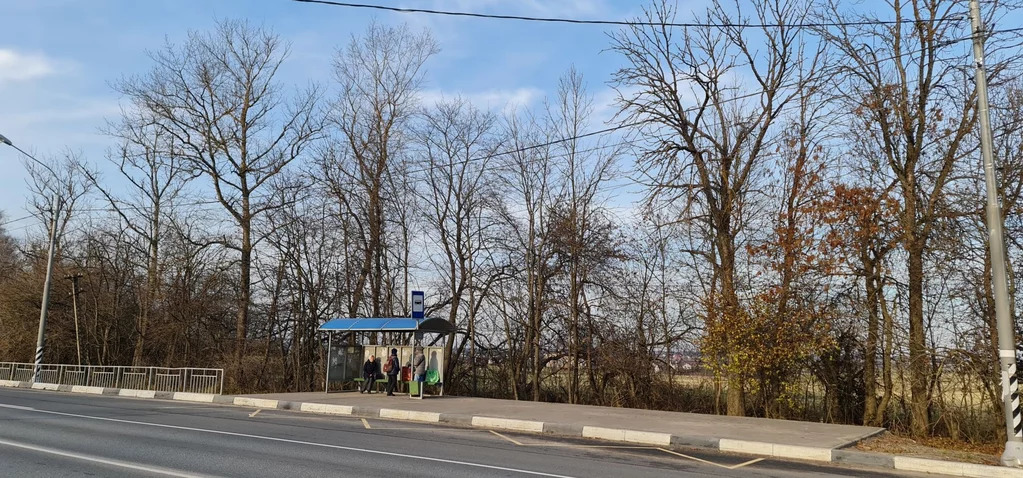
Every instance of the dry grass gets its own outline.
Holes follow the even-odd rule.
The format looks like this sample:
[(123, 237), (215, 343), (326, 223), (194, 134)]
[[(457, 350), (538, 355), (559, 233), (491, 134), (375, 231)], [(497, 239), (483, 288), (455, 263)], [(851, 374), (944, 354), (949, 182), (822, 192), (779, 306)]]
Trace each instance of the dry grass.
[(950, 461), (964, 462), (989, 465), (998, 465), (1003, 445), (993, 444), (975, 444), (939, 437), (916, 440), (888, 432), (879, 435), (861, 442), (856, 446), (859, 450)]

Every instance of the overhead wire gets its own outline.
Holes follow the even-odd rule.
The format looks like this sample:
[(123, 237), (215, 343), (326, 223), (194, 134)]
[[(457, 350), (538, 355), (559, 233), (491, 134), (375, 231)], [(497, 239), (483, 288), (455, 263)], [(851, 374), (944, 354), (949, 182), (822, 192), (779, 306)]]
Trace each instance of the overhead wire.
[[(450, 167), (454, 165), (487, 160), (502, 156), (511, 155), (548, 147), (593, 136), (610, 133), (619, 130), (639, 126), (648, 122), (642, 119), (634, 122), (623, 123), (602, 129), (584, 133), (578, 135), (520, 147), (510, 150), (492, 153), (486, 155), (469, 158), (453, 162), (449, 162), (434, 166), (433, 165), (407, 171), (408, 174), (417, 174), (444, 167)], [(906, 56), (916, 54), (915, 50), (863, 63), (867, 65), (874, 65), (893, 60)], [(718, 103), (729, 103), (760, 96), (764, 92), (752, 92), (747, 94), (732, 97), (721, 101)], [(973, 34), (945, 41), (940, 47), (944, 47), (973, 38)], [(780, 85), (781, 89), (800, 85), (800, 81)], [(699, 110), (701, 107), (691, 107), (682, 110), (682, 113), (689, 113)], [(613, 147), (613, 143), (606, 146)]]
[[(605, 20), (591, 20), (492, 14), (398, 7), (326, 0), (293, 0), (302, 3), (312, 3), (343, 7), (373, 9), (404, 13), (415, 13), (482, 18), (566, 23), (674, 27), (781, 27), (776, 24), (756, 24), (702, 23), (698, 22), (680, 23), (640, 22)], [(406, 171), (410, 174), (418, 174), (442, 167), (449, 167), (455, 164), (467, 164), (471, 162), (488, 160), (500, 156), (511, 155), (598, 135), (610, 133), (622, 129), (642, 125), (645, 121), (628, 122), (602, 129), (533, 145), (523, 146), (515, 149), (433, 166)], [(788, 24), (784, 26), (802, 28), (838, 26), (916, 24), (918, 20), (908, 19), (906, 20), (878, 20), (847, 22), (827, 22)], [(966, 12), (946, 16), (931, 21), (960, 20), (966, 17)], [(760, 91), (730, 98), (722, 102), (728, 102), (751, 98), (762, 94)], [(895, 56), (876, 60), (866, 64), (876, 64), (916, 53), (911, 51)], [(942, 47), (974, 38), (972, 34), (967, 36), (947, 41)], [(1023, 27), (993, 31), (992, 34), (1006, 33), (1023, 31)], [(692, 112), (699, 108), (687, 108), (682, 112)], [(798, 86), (797, 83), (784, 85), (782, 87)]]
[[(753, 23), (738, 23), (680, 22), (661, 22), (616, 20), (584, 19), (497, 14), (488, 14), (471, 12), (415, 8), (325, 0), (292, 0), (297, 2), (341, 7), (378, 10), (399, 13), (414, 13), (434, 15), (490, 19), (590, 25), (679, 27), (744, 28), (816, 28), (840, 26), (886, 25), (915, 24), (919, 20), (872, 20), (841, 22), (810, 22), (787, 24)], [(965, 12), (938, 19), (945, 20), (965, 17)]]
[(0, 222), (0, 227), (4, 226), (29, 219), (30, 219), (36, 216), (33, 215), (26, 215), (28, 216), (24, 216), (14, 219), (7, 220), (3, 222)]
[[(407, 8), (324, 0), (293, 0), (298, 2), (320, 4), (345, 7), (383, 10), (401, 13), (415, 13), (482, 18), (565, 23), (640, 26), (690, 27), (781, 27), (776, 24), (702, 23), (698, 22), (676, 23), (646, 22), (539, 17), (475, 13), (413, 8)], [(409, 174), (417, 174), (440, 168), (486, 160), (501, 156), (512, 155), (599, 135), (607, 134), (626, 128), (642, 125), (647, 121), (637, 121), (629, 123), (624, 123), (570, 137), (556, 139), (542, 143), (524, 146), (515, 149), (457, 161), (433, 165), (423, 168), (408, 171)], [(872, 21), (800, 23), (783, 25), (795, 28), (816, 28), (834, 26), (914, 24), (918, 20), (899, 20), (895, 21), (871, 20)], [(562, 157), (630, 144), (634, 142), (627, 140), (608, 144), (585, 150), (566, 153), (549, 157)], [(754, 92), (730, 98), (721, 102), (732, 102), (759, 96), (763, 92)], [(221, 203), (215, 200), (179, 204), (183, 206), (192, 206)], [(916, 52), (908, 52), (903, 54), (870, 62), (874, 64), (892, 60)], [(1002, 29), (992, 33), (1023, 32), (1023, 28)], [(955, 14), (937, 20), (948, 20), (961, 19), (966, 14)], [(30, 215), (2, 223), (1, 226), (34, 217)], [(945, 42), (949, 44), (972, 39), (972, 35)], [(91, 210), (93, 211), (115, 212), (114, 207)], [(693, 112), (699, 108), (686, 108), (683, 112)], [(799, 83), (790, 83), (781, 87), (797, 86)]]

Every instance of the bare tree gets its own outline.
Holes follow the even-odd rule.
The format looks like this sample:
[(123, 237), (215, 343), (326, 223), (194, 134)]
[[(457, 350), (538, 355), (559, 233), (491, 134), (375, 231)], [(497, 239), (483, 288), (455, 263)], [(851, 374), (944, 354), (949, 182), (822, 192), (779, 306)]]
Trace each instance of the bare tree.
[(958, 15), (962, 2), (951, 0), (892, 0), (887, 4), (896, 21), (907, 19), (913, 22), (888, 25), (854, 23), (864, 17), (850, 13), (837, 2), (830, 3), (825, 14), (830, 21), (851, 22), (838, 28), (822, 31), (825, 40), (841, 54), (845, 63), (840, 75), (833, 76), (837, 90), (846, 92), (847, 110), (865, 119), (869, 127), (858, 131), (859, 140), (876, 144), (875, 150), (882, 153), (882, 171), (895, 189), (899, 200), (900, 244), (907, 258), (911, 427), (915, 436), (923, 436), (930, 432), (929, 401), (931, 371), (924, 315), (925, 256), (936, 226), (942, 218), (947, 187), (955, 178), (956, 166), (973, 147), (971, 137), (976, 119), (974, 88), (949, 87), (965, 82), (963, 49), (956, 46), (965, 31)]
[(321, 155), (320, 167), (326, 186), (339, 201), (343, 214), (352, 217), (360, 238), (362, 257), (358, 259), (359, 271), (350, 289), (349, 316), (356, 316), (369, 284), (370, 314), (380, 316), (385, 307), (385, 229), (387, 222), (387, 202), (388, 173), (398, 162), (406, 144), (409, 124), (415, 113), (426, 61), (439, 50), (429, 33), (412, 33), (407, 26), (393, 27), (371, 24), (362, 38), (353, 37), (348, 46), (339, 50), (334, 63), (335, 76), (341, 91), (332, 108), (330, 120), (341, 136), (336, 144)]
[(253, 251), (260, 238), (253, 235), (253, 221), (276, 206), (263, 191), (269, 182), (304, 152), (322, 129), (316, 107), (318, 92), (314, 87), (298, 94), (289, 105), (275, 77), (288, 54), (288, 49), (273, 32), (238, 21), (221, 21), (212, 33), (193, 32), (181, 48), (170, 45), (150, 55), (155, 65), (148, 75), (122, 80), (116, 87), (154, 119), (154, 123), (174, 145), (173, 153), (209, 179), (217, 200), (237, 225), (240, 238), (221, 242), (240, 255), (238, 292), (231, 383), (237, 387), (243, 379), (242, 362), (245, 352), (250, 303)]
[(144, 258), (145, 286), (138, 295), (139, 310), (135, 325), (136, 336), (132, 363), (138, 367), (146, 362), (146, 345), (150, 322), (155, 314), (161, 288), (161, 240), (167, 226), (165, 219), (186, 186), (196, 175), (190, 164), (175, 154), (173, 142), (163, 128), (155, 124), (156, 119), (146, 114), (143, 104), (123, 110), (119, 121), (109, 125), (107, 133), (119, 141), (117, 149), (108, 154), (107, 161), (116, 167), (121, 178), (128, 183), (127, 193), (119, 193), (104, 185), (97, 172), (86, 169), (85, 174), (125, 225), (138, 239), (138, 253)]
[[(819, 52), (803, 52), (800, 30), (789, 25), (802, 23), (808, 14), (807, 3), (796, 0), (757, 0), (750, 6), (726, 6), (715, 0), (707, 14), (707, 21), (725, 26), (676, 29), (666, 27), (635, 25), (612, 35), (612, 49), (622, 54), (629, 63), (614, 74), (614, 83), (620, 87), (619, 102), (624, 122), (637, 124), (649, 146), (642, 160), (651, 186), (649, 204), (675, 204), (681, 212), (678, 218), (702, 223), (713, 248), (697, 253), (711, 262), (713, 287), (706, 308), (708, 343), (719, 343), (721, 365), (728, 375), (727, 412), (731, 415), (744, 415), (742, 364), (728, 333), (743, 315), (737, 274), (748, 196), (761, 170), (766, 153), (775, 140), (775, 125), (783, 110), (818, 72)], [(668, 0), (661, 0), (645, 11), (644, 20), (657, 26), (674, 22), (678, 11)], [(771, 25), (763, 28), (741, 27), (752, 17), (754, 23)], [(736, 78), (750, 77), (749, 85)]]
[(589, 129), (589, 121), (593, 111), (592, 97), (588, 94), (582, 75), (573, 67), (559, 79), (557, 101), (547, 107), (547, 121), (549, 130), (558, 138), (567, 139), (554, 145), (554, 150), (564, 161), (563, 171), (566, 202), (555, 209), (560, 224), (562, 249), (566, 259), (568, 270), (567, 316), (569, 369), (568, 403), (579, 403), (579, 363), (588, 347), (583, 347), (581, 329), (584, 310), (586, 288), (600, 264), (607, 261), (614, 253), (607, 239), (611, 222), (602, 206), (603, 197), (611, 179), (617, 174), (616, 162), (623, 149), (623, 145), (604, 142), (589, 148), (585, 147), (580, 136)]
[(60, 159), (44, 159), (43, 162), (26, 161), (25, 166), (29, 173), (30, 181), (29, 187), (33, 195), (32, 204), (36, 216), (40, 218), (43, 224), (50, 225), (52, 220), (56, 225), (56, 234), (58, 250), (61, 246), (61, 241), (80, 203), (87, 195), (92, 185), (83, 177), (81, 165), (84, 159), (80, 154), (68, 151)]
[(493, 202), (492, 174), (488, 173), (495, 153), (502, 144), (495, 115), (477, 109), (461, 98), (438, 104), (435, 108), (425, 111), (417, 136), (425, 162), (425, 190), (421, 193), (426, 203), (425, 212), (430, 221), (431, 236), (443, 251), (434, 261), (446, 290), (441, 302), (447, 304), (449, 322), (458, 329), (466, 330), (465, 338), (456, 349), (454, 335), (446, 342), (445, 352), (446, 376), (454, 377), (454, 370), (467, 342), (475, 341), (475, 318), (484, 295), (488, 280), (480, 269), (480, 258), (486, 245), (481, 238), (493, 224), (486, 216)]
[(501, 157), (499, 183), (505, 201), (496, 206), (502, 222), (507, 229), (507, 239), (501, 242), (517, 275), (516, 286), (523, 288), (510, 298), (506, 293), (504, 300), (512, 300), (511, 306), (515, 308), (515, 319), (521, 323), (507, 322), (505, 327), (507, 342), (521, 341), (521, 362), (513, 373), (516, 377), (516, 398), (528, 390), (533, 401), (541, 400), (542, 372), (546, 365), (557, 358), (546, 341), (552, 339), (547, 333), (551, 320), (552, 281), (559, 271), (554, 243), (555, 230), (552, 209), (562, 198), (563, 192), (551, 148), (554, 132), (546, 130), (536, 122), (535, 118), (529, 116), (525, 118), (509, 117), (506, 135), (511, 152)]

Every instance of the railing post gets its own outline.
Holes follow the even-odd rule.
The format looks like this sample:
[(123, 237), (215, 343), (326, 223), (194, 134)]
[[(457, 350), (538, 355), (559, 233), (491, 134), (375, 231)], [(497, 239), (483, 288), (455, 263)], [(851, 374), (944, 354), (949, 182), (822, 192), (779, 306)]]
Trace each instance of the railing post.
[(152, 386), (153, 378), (152, 376), (153, 372), (153, 368), (151, 367), (146, 367), (147, 385), (146, 391), (147, 390), (152, 390)]

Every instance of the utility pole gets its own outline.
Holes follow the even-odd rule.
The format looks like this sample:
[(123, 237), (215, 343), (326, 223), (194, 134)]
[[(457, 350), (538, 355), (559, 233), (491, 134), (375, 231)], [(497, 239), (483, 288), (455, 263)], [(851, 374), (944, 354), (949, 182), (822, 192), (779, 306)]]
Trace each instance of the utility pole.
[(81, 355), (79, 327), (77, 303), (77, 296), (79, 291), (78, 282), (83, 275), (77, 272), (76, 274), (68, 275), (64, 278), (71, 280), (72, 284), (72, 292), (71, 292), (73, 304), (74, 323), (75, 325), (76, 343), (77, 357), (79, 367), (82, 364)]
[(990, 121), (984, 57), (984, 37), (986, 30), (982, 22), (978, 0), (970, 0), (970, 13), (972, 26), (978, 108), (981, 131), (980, 135), (986, 188), (986, 219), (989, 235), (989, 248), (992, 265), (992, 274), (1002, 385), (1003, 402), (1006, 422), (1007, 440), (1001, 460), (1004, 466), (1023, 467), (1023, 425), (1021, 421), (1017, 379), (1017, 370), (1013, 319), (1010, 313), (1002, 217), (1000, 208), (993, 156), (993, 142)]
[[(54, 192), (52, 206), (46, 277), (44, 283), (36, 350), (34, 360), (33, 382), (38, 382), (40, 373), (45, 342), (45, 328), (48, 311), (50, 287), (52, 278), (53, 265), (56, 243), (57, 217), (61, 208), (61, 200), (58, 192)], [(56, 180), (57, 174), (52, 168), (12, 143), (8, 138), (0, 134), (0, 144), (4, 144), (13, 148), (50, 172)]]
[(47, 266), (42, 298), (36, 350), (34, 358), (34, 364), (33, 383), (38, 382), (40, 378), (43, 354), (45, 346), (45, 330), (48, 313), (49, 298), (52, 280), (53, 266), (56, 244), (57, 217), (59, 212), (59, 197), (55, 194), (53, 200), (53, 208), (51, 212), (51, 219), (47, 262)]

